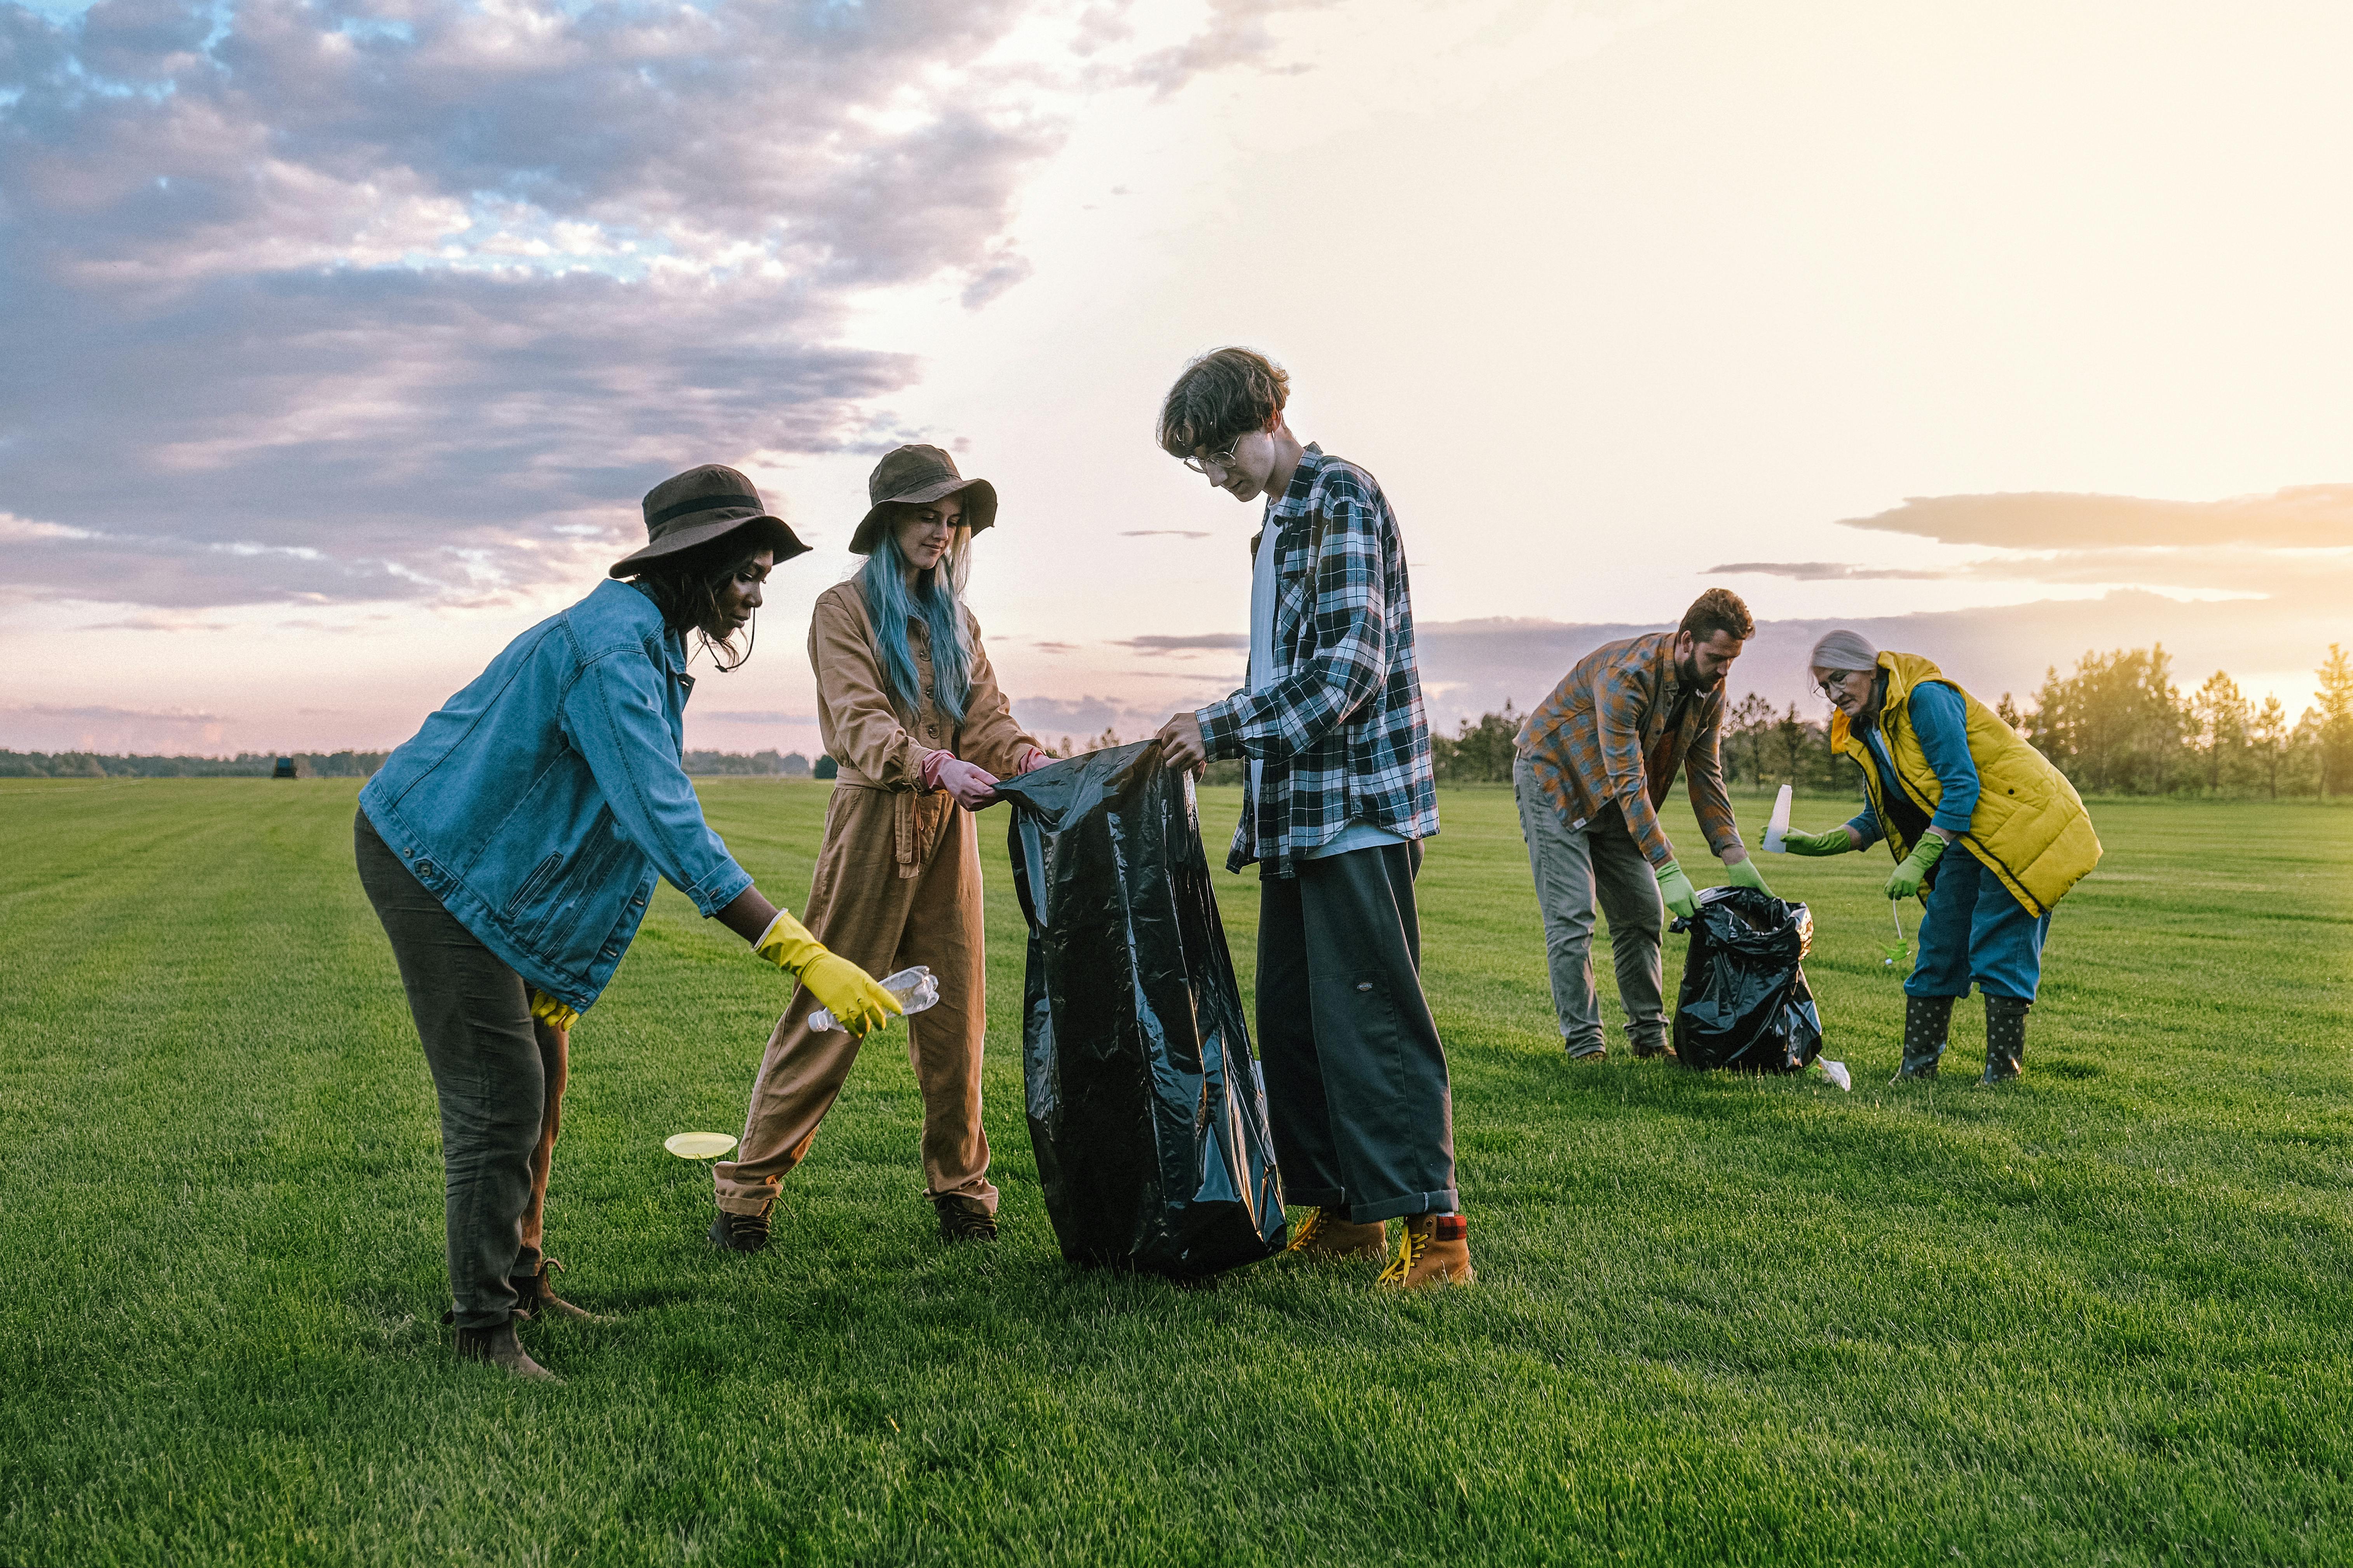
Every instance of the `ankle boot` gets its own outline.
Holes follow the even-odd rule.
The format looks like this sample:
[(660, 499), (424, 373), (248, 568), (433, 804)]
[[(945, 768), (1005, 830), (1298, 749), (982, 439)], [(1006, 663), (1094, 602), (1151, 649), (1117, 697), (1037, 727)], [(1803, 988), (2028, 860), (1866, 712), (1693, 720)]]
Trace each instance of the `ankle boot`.
[(2032, 1003), (2015, 997), (1989, 994), (1984, 996), (1988, 1041), (1986, 1064), (1981, 1085), (1989, 1086), (2017, 1078), (2022, 1073), (2026, 1017)]
[(1949, 996), (1919, 996), (1907, 994), (1902, 1065), (1890, 1084), (1915, 1079), (1933, 1079), (1937, 1076), (1939, 1060), (1947, 1042), (1950, 1017), (1956, 998)]
[(534, 1361), (518, 1342), (512, 1319), (490, 1328), (456, 1328), (456, 1349), (459, 1359), (481, 1362), (502, 1368), (515, 1377), (532, 1381), (562, 1382), (552, 1373)]

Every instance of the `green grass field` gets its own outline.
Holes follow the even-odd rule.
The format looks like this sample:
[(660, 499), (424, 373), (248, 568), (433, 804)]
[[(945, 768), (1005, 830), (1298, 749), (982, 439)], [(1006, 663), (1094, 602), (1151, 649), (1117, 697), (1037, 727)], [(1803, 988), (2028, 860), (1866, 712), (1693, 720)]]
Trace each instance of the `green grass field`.
[[(1526, 867), (1507, 793), (1450, 790), (1422, 879), (1428, 984), (1452, 1058), (1461, 1175), (1481, 1283), (1429, 1298), (1376, 1298), (1370, 1270), (1254, 1268), (1193, 1289), (1064, 1266), (1042, 1213), (1021, 1108), (1016, 1030), (1022, 955), (997, 812), (985, 818), (993, 952), (988, 1115), (1008, 1228), (994, 1249), (940, 1247), (914, 1157), (919, 1109), (900, 1034), (874, 1044), (779, 1208), (777, 1247), (747, 1259), (707, 1248), (708, 1173), (660, 1148), (673, 1131), (736, 1128), (780, 982), (666, 888), (611, 990), (579, 1028), (548, 1228), (572, 1298), (626, 1315), (617, 1327), (524, 1330), (563, 1387), (522, 1386), (448, 1353), (437, 1121), (388, 950), (351, 871), (352, 785), (336, 782), (0, 783), (0, 1563), (234, 1563), (2311, 1562), (2353, 1559), (2353, 1211), (2348, 1048), (2353, 1042), (2353, 815), (2312, 805), (2097, 805), (2107, 862), (2058, 912), (2021, 1085), (1887, 1089), (1903, 1003), (1884, 944), (1883, 856), (1767, 863), (1777, 889), (1816, 909), (1815, 990), (1857, 1089), (1699, 1076), (1665, 1063), (1567, 1064), (1552, 1021)], [(797, 904), (807, 889), (824, 785), (710, 782), (712, 818), (767, 890)], [(1256, 889), (1220, 876), (1226, 914), (1248, 984)], [(1975, 1002), (1956, 1013), (1956, 1068), (1982, 1055)], [(1238, 802), (1214, 794), (1203, 809), (1218, 860)]]

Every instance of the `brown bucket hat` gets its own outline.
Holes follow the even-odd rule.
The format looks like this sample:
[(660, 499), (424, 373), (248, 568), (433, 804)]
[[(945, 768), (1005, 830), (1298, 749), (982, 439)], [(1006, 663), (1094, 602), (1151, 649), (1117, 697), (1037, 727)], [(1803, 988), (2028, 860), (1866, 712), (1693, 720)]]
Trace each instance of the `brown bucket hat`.
[(950, 455), (938, 447), (923, 445), (902, 445), (885, 456), (869, 477), (870, 510), (858, 526), (849, 547), (853, 553), (869, 554), (882, 533), (888, 507), (895, 503), (923, 504), (962, 491), (966, 492), (963, 522), (975, 534), (993, 525), (998, 500), (992, 485), (983, 479), (964, 479)]
[(615, 579), (634, 575), (668, 557), (698, 548), (743, 530), (755, 530), (773, 549), (776, 565), (810, 549), (783, 520), (767, 511), (754, 484), (737, 469), (717, 465), (702, 465), (663, 481), (643, 497), (642, 509), (649, 543), (613, 564), (607, 574)]

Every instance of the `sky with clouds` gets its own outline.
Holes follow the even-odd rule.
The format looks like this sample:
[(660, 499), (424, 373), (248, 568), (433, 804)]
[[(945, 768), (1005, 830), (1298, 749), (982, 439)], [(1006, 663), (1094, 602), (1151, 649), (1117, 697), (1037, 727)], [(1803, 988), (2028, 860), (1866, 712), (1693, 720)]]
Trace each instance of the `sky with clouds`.
[(1594, 642), (1670, 620), (1705, 585), (1735, 586), (1767, 625), (1733, 682), (1794, 700), (1810, 635), (1839, 623), (1935, 656), (1974, 688), (2024, 691), (2086, 650), (2164, 641), (2190, 683), (2219, 666), (2299, 707), (2327, 641), (2353, 641), (2353, 141), (2341, 132), (2353, 12), (2338, 5), (1648, 0), (0, 0), (0, 746), (196, 751), (392, 745), (519, 630), (579, 595), (641, 533), (637, 498), (668, 472), (709, 460), (745, 468), (817, 549), (779, 573), (752, 664), (698, 689), (691, 745), (814, 750), (807, 607), (841, 574), (872, 461), (899, 440), (936, 441), (1003, 496), (971, 589), (1001, 677), (1041, 733), (1135, 732), (1239, 681), (1253, 518), (1152, 446), (1156, 399), (1188, 355), (1227, 341), (1265, 348), (1294, 374), (1293, 427), (1379, 476), (1406, 529), (1433, 720), (1535, 700)]

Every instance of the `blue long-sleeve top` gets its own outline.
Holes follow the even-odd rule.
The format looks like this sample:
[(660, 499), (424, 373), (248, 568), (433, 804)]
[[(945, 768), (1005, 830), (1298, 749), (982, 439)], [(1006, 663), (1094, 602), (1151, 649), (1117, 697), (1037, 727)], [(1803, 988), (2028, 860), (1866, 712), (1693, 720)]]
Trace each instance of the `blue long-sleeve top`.
[[(1954, 837), (1968, 830), (1980, 793), (1980, 777), (1968, 747), (1966, 706), (1959, 693), (1947, 685), (1932, 681), (1913, 689), (1907, 699), (1909, 722), (1940, 785), (1940, 796), (1930, 825)], [(1880, 776), (1883, 795), (1902, 793), (1880, 726), (1873, 724), (1863, 734)], [(1883, 837), (1883, 828), (1870, 805), (1848, 822), (1866, 848)]]

